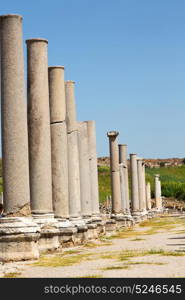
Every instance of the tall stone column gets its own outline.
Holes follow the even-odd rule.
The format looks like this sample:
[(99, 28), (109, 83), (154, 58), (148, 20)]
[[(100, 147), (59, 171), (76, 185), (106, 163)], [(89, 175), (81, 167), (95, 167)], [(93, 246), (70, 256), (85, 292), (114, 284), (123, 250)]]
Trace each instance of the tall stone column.
[(140, 215), (139, 211), (140, 211), (139, 193), (138, 184), (138, 179), (137, 162), (137, 155), (135, 154), (130, 154), (130, 161), (131, 179), (131, 200), (132, 214), (133, 216), (138, 215)]
[(109, 138), (110, 161), (111, 177), (111, 181), (112, 201), (112, 214), (120, 214), (121, 212), (121, 192), (120, 181), (119, 162), (119, 153), (118, 148), (117, 137), (119, 133), (115, 131), (111, 131), (107, 133), (107, 135)]
[(144, 184), (143, 167), (143, 163), (142, 159), (138, 158), (137, 161), (137, 165), (138, 179), (138, 183), (139, 199), (139, 205), (140, 211), (144, 211), (146, 209), (145, 198), (145, 191)]
[(159, 177), (161, 176), (158, 174), (157, 174), (155, 176), (155, 198), (156, 208), (160, 210), (162, 208), (161, 193), (161, 189)]
[[(28, 144), (27, 121), (24, 70), (23, 43), (22, 30), (22, 17), (18, 15), (4, 15), (0, 17), (0, 43), (1, 97), (2, 143), (3, 175), (4, 217), (0, 219), (0, 261), (13, 261), (31, 259), (36, 259), (39, 255), (38, 249), (39, 227), (33, 223), (31, 217), (20, 217), (26, 212), (30, 215), (30, 200), (29, 177), (28, 152)], [(10, 217), (12, 213), (14, 217)]]
[(48, 68), (49, 82), (49, 89), (50, 111), (51, 133), (51, 146), (52, 168), (52, 190), (53, 206), (55, 217), (61, 219), (65, 219), (69, 218), (69, 210), (68, 187), (68, 158), (67, 151), (68, 153), (67, 144), (66, 114), (65, 92), (64, 75), (64, 66), (53, 66)]
[(47, 51), (48, 41), (44, 39), (30, 39), (26, 41), (27, 45), (27, 58), (28, 80), (28, 117), (29, 149), (30, 171), (31, 208), (33, 214), (50, 214), (53, 212), (52, 201), (52, 195), (51, 162), (51, 147), (50, 124), (49, 98), (48, 79), (48, 62)]
[(146, 187), (146, 199), (147, 203), (146, 201), (147, 205), (147, 210), (151, 210), (151, 189), (150, 182), (147, 182)]
[(76, 109), (74, 91), (74, 81), (65, 81), (66, 104), (66, 121), (67, 127), (68, 149), (68, 172), (69, 194), (69, 213), (71, 219), (75, 219), (80, 218), (81, 214), (81, 210), (80, 187), (80, 176), (79, 161), (78, 138), (78, 127), (76, 117)]
[(119, 146), (118, 144), (119, 150), (119, 163), (122, 164), (123, 182), (122, 180), (121, 186), (122, 202), (122, 206), (123, 210), (125, 207), (125, 213), (130, 214), (130, 209), (129, 192), (128, 175), (127, 157), (127, 145), (125, 144), (120, 144)]
[(27, 117), (24, 72), (23, 42), (22, 31), (22, 17), (18, 15), (4, 15), (0, 17), (0, 29), (1, 51), (1, 101), (2, 123), (2, 148), (3, 170), (4, 203), (4, 214), (18, 213), (20, 209), (30, 204), (29, 176), (28, 153)]
[(99, 197), (98, 178), (97, 160), (96, 141), (96, 136), (95, 121), (93, 120), (88, 120), (90, 121), (86, 121), (87, 125), (88, 138), (89, 152), (89, 161), (90, 175), (91, 195), (92, 215), (94, 219), (95, 220), (99, 220), (100, 213), (99, 208)]
[(146, 192), (146, 178), (145, 169), (145, 165), (144, 160), (142, 164), (143, 172), (143, 189), (144, 193), (143, 191), (144, 199), (144, 207), (145, 213), (147, 209), (147, 205)]
[(88, 218), (91, 217), (92, 213), (91, 193), (90, 178), (89, 153), (88, 140), (87, 123), (85, 122), (78, 122), (78, 136), (79, 156), (80, 176), (80, 184), (81, 204), (81, 213), (84, 218)]
[[(51, 142), (50, 119), (49, 96), (48, 73), (48, 57), (47, 53), (48, 41), (44, 39), (34, 38), (26, 41), (27, 47), (27, 67), (28, 77), (27, 81), (28, 113), (28, 126), (29, 148), (29, 159), (30, 181), (31, 207), (33, 216), (35, 220), (41, 227), (41, 237), (39, 240), (39, 249), (42, 251), (55, 249), (60, 246), (58, 237), (59, 233), (58, 224), (56, 219), (54, 219), (52, 199), (52, 182), (51, 159)], [(45, 226), (49, 223), (49, 227)]]

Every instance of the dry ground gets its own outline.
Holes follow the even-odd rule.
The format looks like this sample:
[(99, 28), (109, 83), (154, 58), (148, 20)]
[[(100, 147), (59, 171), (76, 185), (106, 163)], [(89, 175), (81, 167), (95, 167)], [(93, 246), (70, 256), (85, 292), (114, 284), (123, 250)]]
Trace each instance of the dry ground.
[(122, 230), (118, 232), (113, 236), (100, 237), (100, 241), (91, 242), (85, 245), (64, 250), (53, 254), (51, 253), (43, 254), (38, 261), (27, 262), (11, 263), (0, 265), (0, 277), (22, 277), (26, 278), (39, 277), (62, 277), (66, 278), (73, 277), (92, 277), (135, 277), (139, 278), (154, 277), (185, 277), (185, 217), (169, 217), (155, 218), (149, 221), (145, 221), (132, 230)]

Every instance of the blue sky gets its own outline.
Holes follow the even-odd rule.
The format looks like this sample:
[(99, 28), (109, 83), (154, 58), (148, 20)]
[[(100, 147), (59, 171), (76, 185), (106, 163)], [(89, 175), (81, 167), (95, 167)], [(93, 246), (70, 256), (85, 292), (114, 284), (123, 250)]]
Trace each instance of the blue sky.
[(129, 152), (136, 152), (139, 156), (149, 158), (185, 157), (185, 8), (185, 0), (179, 0), (52, 0), (34, 0), (30, 1), (20, 0), (1, 0), (1, 14), (12, 13), (17, 13), (23, 16), (24, 39), (36, 37), (48, 38), (49, 42), (49, 65), (64, 65), (66, 69), (66, 80), (76, 80), (76, 96), (78, 119), (82, 120), (95, 119), (97, 130), (97, 148), (99, 156), (104, 156), (108, 154), (108, 140), (105, 133), (110, 130), (116, 130), (120, 132), (119, 143), (127, 143)]

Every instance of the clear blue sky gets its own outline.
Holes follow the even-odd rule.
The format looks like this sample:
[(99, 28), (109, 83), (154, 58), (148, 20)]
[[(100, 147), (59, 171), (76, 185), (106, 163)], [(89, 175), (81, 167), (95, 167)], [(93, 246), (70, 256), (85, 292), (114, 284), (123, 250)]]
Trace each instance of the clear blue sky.
[(135, 152), (142, 157), (160, 158), (171, 157), (185, 157), (185, 0), (179, 0), (46, 0), (1, 0), (1, 14), (16, 13), (23, 15), (24, 21), (24, 39), (35, 37), (41, 37), (49, 39), (49, 65), (64, 65), (66, 69), (66, 80), (76, 80), (76, 97), (78, 116), (79, 120), (95, 119), (97, 128), (97, 147), (99, 156), (104, 156), (108, 154), (108, 140), (105, 133), (110, 130), (116, 130), (120, 132), (119, 143), (127, 143), (129, 152)]

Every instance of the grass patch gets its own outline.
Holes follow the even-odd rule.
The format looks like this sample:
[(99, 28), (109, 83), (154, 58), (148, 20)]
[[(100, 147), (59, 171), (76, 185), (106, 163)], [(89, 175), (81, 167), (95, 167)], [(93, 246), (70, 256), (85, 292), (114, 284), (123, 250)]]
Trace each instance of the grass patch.
[(61, 254), (64, 255), (68, 255), (77, 254), (81, 253), (81, 250), (66, 250), (66, 251)]
[(110, 242), (105, 241), (104, 243), (102, 239), (101, 242), (102, 243), (96, 244), (98, 243), (89, 242), (83, 245), (83, 247), (92, 248), (100, 247), (105, 246), (109, 246), (113, 244)]
[(168, 263), (156, 262), (133, 262), (129, 261), (131, 262), (126, 263), (126, 265), (165, 265)]
[(125, 265), (121, 266), (111, 266), (100, 269), (104, 271), (111, 270), (116, 270), (125, 269), (129, 269), (129, 266), (128, 265)]
[(38, 261), (32, 264), (32, 266), (50, 267), (60, 267), (69, 266), (80, 263), (80, 262), (84, 260), (88, 260), (90, 259), (89, 256), (93, 254), (90, 253), (86, 253), (88, 254), (71, 255), (70, 257), (66, 257), (62, 255), (63, 256), (49, 256), (51, 257), (45, 256), (41, 257)]
[(12, 273), (7, 273), (2, 277), (5, 278), (16, 278), (20, 275), (22, 274), (18, 272), (10, 272)]
[(142, 241), (146, 239), (141, 238), (136, 238), (129, 241)]
[(98, 274), (94, 274), (96, 275), (88, 275), (77, 277), (75, 278), (102, 278), (102, 275)]

